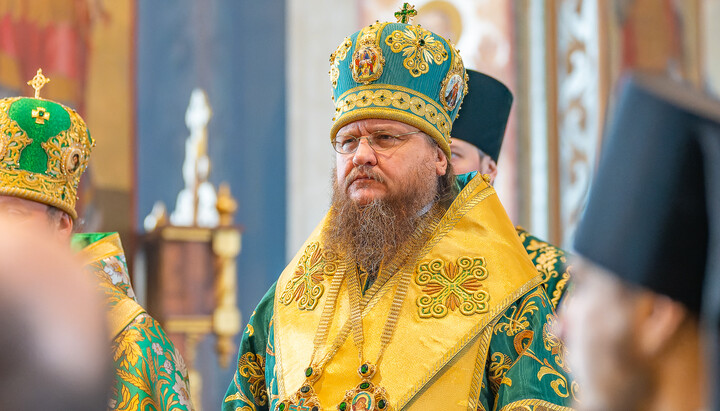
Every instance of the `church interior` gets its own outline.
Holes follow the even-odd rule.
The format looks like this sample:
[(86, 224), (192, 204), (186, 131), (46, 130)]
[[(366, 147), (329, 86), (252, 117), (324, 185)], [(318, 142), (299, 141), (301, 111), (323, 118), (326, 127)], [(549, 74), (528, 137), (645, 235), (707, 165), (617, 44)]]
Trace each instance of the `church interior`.
[[(41, 95), (75, 109), (85, 120), (96, 145), (78, 190), (77, 232), (120, 232), (137, 300), (163, 326), (188, 363), (195, 410), (218, 410), (235, 368), (237, 348), (255, 306), (329, 209), (334, 152), (328, 142), (334, 112), (328, 58), (345, 36), (377, 20), (394, 21), (393, 13), (404, 4), (399, 0), (186, 0), (164, 1), (98, 0), (0, 0), (0, 98), (33, 95), (29, 82), (40, 68), (49, 81)], [(494, 185), (512, 222), (555, 244), (570, 249), (576, 227), (582, 215), (603, 144), (603, 133), (621, 81), (632, 70), (657, 73), (720, 98), (720, 49), (712, 45), (719, 34), (720, 2), (711, 0), (415, 0), (416, 21), (456, 45), (466, 65), (507, 84), (514, 97)]]

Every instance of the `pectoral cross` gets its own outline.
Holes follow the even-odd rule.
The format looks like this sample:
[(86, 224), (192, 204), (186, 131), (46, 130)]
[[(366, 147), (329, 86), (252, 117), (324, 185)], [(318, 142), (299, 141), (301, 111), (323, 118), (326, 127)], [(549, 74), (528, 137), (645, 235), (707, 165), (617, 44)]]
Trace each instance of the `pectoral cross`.
[(311, 411), (311, 407), (304, 405), (306, 399), (302, 398), (301, 398), (298, 404), (290, 404), (288, 408), (288, 411)]
[(397, 19), (399, 23), (404, 23), (406, 24), (411, 23), (412, 18), (413, 18), (417, 15), (417, 11), (414, 8), (414, 6), (404, 2), (403, 7), (400, 11), (394, 13), (394, 15)]
[(26, 83), (31, 86), (35, 89), (35, 98), (38, 99), (40, 98), (40, 91), (44, 85), (51, 81), (46, 77), (42, 73), (42, 69), (38, 69), (36, 74), (32, 79)]

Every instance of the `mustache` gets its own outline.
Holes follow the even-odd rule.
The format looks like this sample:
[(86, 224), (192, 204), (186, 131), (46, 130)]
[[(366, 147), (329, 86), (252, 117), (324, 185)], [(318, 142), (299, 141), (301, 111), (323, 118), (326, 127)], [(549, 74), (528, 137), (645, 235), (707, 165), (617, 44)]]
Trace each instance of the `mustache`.
[(344, 184), (344, 189), (347, 189), (353, 182), (359, 178), (367, 178), (375, 180), (381, 183), (385, 183), (385, 179), (376, 171), (372, 167), (365, 165), (361, 165), (353, 168), (346, 178)]

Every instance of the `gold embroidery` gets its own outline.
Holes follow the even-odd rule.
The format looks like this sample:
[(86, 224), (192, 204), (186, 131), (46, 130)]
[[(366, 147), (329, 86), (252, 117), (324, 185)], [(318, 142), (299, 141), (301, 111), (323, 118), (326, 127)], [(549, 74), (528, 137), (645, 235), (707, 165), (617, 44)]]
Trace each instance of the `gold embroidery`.
[(319, 299), (322, 295), (324, 291), (324, 276), (332, 276), (337, 267), (334, 254), (328, 251), (322, 251), (318, 242), (314, 242), (309, 244), (300, 260), (293, 276), (286, 286), (279, 300), (284, 304), (289, 305), (292, 301), (297, 301), (298, 309), (310, 311), (315, 309)]
[(535, 297), (542, 293), (542, 288), (538, 287), (531, 293), (526, 296), (519, 305), (514, 305), (508, 310), (512, 313), (509, 317), (507, 313), (503, 314), (503, 318), (497, 323), (494, 329), (494, 334), (505, 333), (509, 336), (515, 335), (528, 328), (530, 324), (528, 317), (539, 309), (533, 297)]
[(20, 98), (18, 98), (0, 100), (0, 127), (3, 131), (3, 147), (0, 147), (0, 162), (5, 167), (18, 167), (21, 153), (26, 146), (32, 143), (32, 141), (16, 122), (8, 116), (10, 106)]
[[(95, 144), (88, 137), (83, 121), (75, 111), (68, 109), (70, 120), (69, 128), (39, 144), (48, 156), (47, 171), (43, 173), (35, 173), (21, 169), (19, 164), (21, 152), (34, 142), (8, 114), (11, 105), (20, 98), (0, 100), (0, 127), (4, 134), (3, 140), (0, 144), (0, 179), (3, 183), (2, 194), (18, 196), (57, 207), (69, 213), (73, 218), (77, 217), (74, 209), (77, 198), (77, 189), (80, 175), (86, 169), (91, 148)], [(63, 144), (70, 146), (62, 148)]]
[(506, 376), (507, 371), (512, 367), (512, 360), (504, 354), (499, 352), (494, 352), (491, 357), (491, 362), (489, 366), (489, 373), (488, 378), (489, 386), (492, 392), (497, 393), (501, 384), (505, 384), (512, 387), (512, 380)]
[(241, 376), (246, 378), (250, 387), (250, 391), (254, 398), (256, 403), (261, 406), (267, 404), (267, 394), (264, 371), (265, 360), (264, 356), (256, 355), (252, 352), (244, 353), (238, 362), (238, 371)]
[[(383, 84), (369, 87), (360, 87), (353, 89), (352, 93), (343, 94), (336, 102), (336, 119), (357, 107), (363, 108), (372, 105), (379, 107), (391, 107), (402, 110), (410, 110), (416, 115), (422, 117), (429, 123), (435, 126), (445, 139), (449, 140), (450, 130), (450, 119), (445, 110), (438, 104), (430, 100), (425, 100), (420, 97), (409, 94), (415, 91), (402, 87)], [(376, 90), (375, 87), (383, 87)]]
[(448, 59), (448, 53), (441, 41), (437, 40), (431, 32), (419, 26), (409, 26), (403, 30), (396, 30), (384, 40), (394, 53), (402, 52), (405, 57), (403, 65), (410, 73), (413, 77), (417, 77), (429, 71), (429, 63), (441, 64)]
[(508, 404), (501, 409), (501, 411), (573, 411), (573, 409), (568, 407), (556, 405), (551, 403), (547, 401), (535, 399), (525, 399)]
[(534, 336), (534, 331), (530, 330), (523, 330), (514, 337), (513, 344), (517, 354), (523, 354), (528, 348), (531, 344), (533, 340)]
[(527, 348), (522, 353), (522, 355), (532, 359), (538, 363), (541, 367), (537, 374), (538, 381), (541, 382), (545, 377), (549, 377), (553, 380), (550, 381), (550, 386), (557, 395), (562, 398), (568, 398), (570, 394), (570, 387), (568, 387), (568, 380), (564, 375), (555, 369), (555, 367), (550, 364), (547, 358), (539, 359), (531, 349)]
[(565, 372), (569, 373), (571, 372), (566, 362), (567, 351), (563, 342), (555, 335), (553, 331), (556, 327), (557, 321), (556, 317), (549, 313), (546, 317), (546, 322), (543, 328), (543, 340), (545, 348), (551, 353), (556, 364), (562, 368)]
[(456, 263), (451, 262), (446, 264), (442, 259), (436, 259), (419, 265), (415, 281), (422, 289), (425, 294), (416, 299), (420, 318), (443, 318), (448, 314), (448, 310), (453, 311), (457, 309), (464, 315), (469, 315), (487, 312), (489, 295), (482, 287), (482, 280), (486, 279), (488, 275), (484, 258), (459, 257)]
[(331, 80), (333, 88), (337, 88), (337, 81), (339, 77), (339, 63), (347, 57), (347, 53), (352, 46), (352, 42), (350, 38), (346, 37), (342, 43), (338, 47), (335, 52), (331, 54), (330, 59), (331, 67), (329, 73)]
[(242, 401), (246, 404), (241, 407), (236, 407), (234, 411), (255, 411), (256, 409), (254, 405), (243, 393), (239, 391), (234, 394), (225, 397), (224, 401), (225, 403), (233, 401)]
[(122, 359), (120, 366), (124, 368), (130, 368), (131, 366), (135, 366), (142, 354), (142, 352), (138, 342), (144, 339), (140, 332), (136, 329), (131, 328), (126, 330), (117, 337), (114, 342), (114, 346), (113, 350), (114, 354), (114, 361), (118, 361), (121, 357)]
[[(529, 242), (525, 247), (538, 272), (542, 275), (543, 281), (543, 285), (547, 292), (553, 308), (557, 308), (559, 302), (570, 278), (570, 273), (571, 267), (566, 266), (567, 258), (564, 251), (548, 243), (533, 238), (529, 238)], [(529, 233), (525, 231), (521, 228), (517, 227), (518, 234), (524, 245), (528, 241)], [(554, 289), (548, 289), (549, 281), (555, 278), (560, 278)], [(558, 272), (558, 264), (565, 269), (563, 272)]]

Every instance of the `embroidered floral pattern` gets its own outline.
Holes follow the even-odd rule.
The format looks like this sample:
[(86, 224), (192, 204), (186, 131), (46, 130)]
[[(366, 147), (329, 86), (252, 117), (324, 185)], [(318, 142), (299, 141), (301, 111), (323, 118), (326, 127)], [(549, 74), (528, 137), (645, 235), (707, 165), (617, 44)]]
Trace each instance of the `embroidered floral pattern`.
[(267, 404), (267, 393), (264, 373), (265, 369), (265, 359), (262, 355), (257, 355), (251, 352), (247, 352), (241, 356), (238, 362), (238, 371), (240, 375), (247, 380), (250, 387), (250, 391), (254, 398), (256, 404), (261, 405)]
[(567, 265), (567, 257), (564, 251), (546, 242), (540, 240), (534, 237), (520, 227), (517, 227), (517, 231), (522, 242), (529, 256), (543, 279), (543, 283), (553, 308), (556, 309), (558, 304), (564, 293), (570, 278), (570, 266)]
[(281, 302), (286, 305), (296, 301), (299, 310), (314, 310), (318, 302), (324, 291), (323, 281), (325, 276), (332, 276), (336, 269), (335, 257), (333, 253), (329, 251), (323, 251), (318, 242), (313, 242), (307, 246), (290, 281), (287, 284), (280, 298)]
[(487, 278), (488, 273), (485, 267), (485, 260), (481, 257), (477, 258), (459, 257), (456, 263), (450, 262), (446, 264), (443, 260), (437, 259), (419, 265), (415, 279), (416, 284), (420, 286), (424, 294), (417, 299), (418, 310), (420, 318), (443, 318), (451, 311), (459, 310), (463, 315), (470, 315), (487, 312), (488, 308), (487, 303), (489, 295), (482, 287), (482, 280)]
[(538, 299), (534, 297), (537, 297), (544, 292), (542, 288), (536, 288), (533, 292), (527, 295), (519, 304), (511, 306), (503, 315), (503, 316), (494, 327), (494, 334), (504, 333), (509, 336), (513, 336), (521, 332), (530, 326), (530, 316), (539, 310), (537, 303)]
[(109, 402), (109, 408), (113, 410), (163, 409), (188, 411), (193, 409), (187, 383), (187, 373), (184, 362), (158, 324), (148, 314), (141, 314), (116, 337), (112, 345), (114, 356), (116, 378), (112, 396)]
[(512, 359), (508, 356), (500, 352), (496, 352), (491, 355), (488, 371), (488, 380), (490, 388), (493, 392), (497, 392), (500, 385), (504, 383), (509, 386), (512, 386), (512, 380), (506, 376), (507, 372), (512, 367)]
[(440, 65), (448, 59), (448, 53), (442, 42), (435, 38), (431, 32), (419, 26), (409, 26), (403, 30), (396, 30), (384, 40), (394, 53), (402, 53), (405, 58), (402, 65), (407, 69), (413, 77), (417, 77), (428, 72), (431, 63)]

